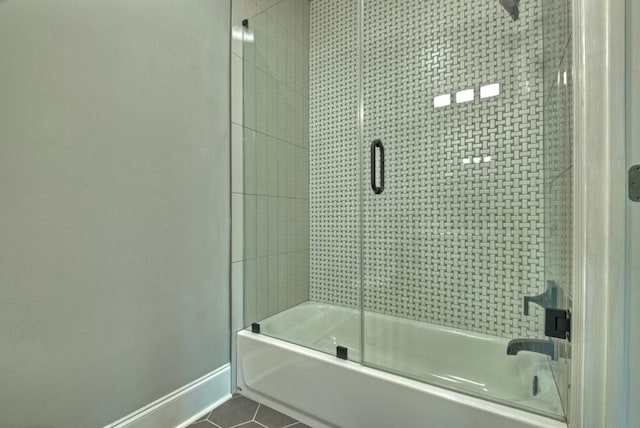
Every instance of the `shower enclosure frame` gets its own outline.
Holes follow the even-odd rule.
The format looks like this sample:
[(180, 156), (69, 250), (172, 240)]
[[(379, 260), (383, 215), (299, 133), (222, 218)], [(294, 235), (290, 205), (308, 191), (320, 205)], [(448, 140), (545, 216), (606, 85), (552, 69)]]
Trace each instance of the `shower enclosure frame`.
[(625, 89), (625, 1), (574, 0), (573, 25), (574, 51), (573, 55), (575, 88), (574, 93), (574, 293), (572, 320), (573, 340), (570, 376), (571, 383), (567, 418), (570, 427), (623, 426), (624, 344), (625, 232), (623, 227), (625, 220), (625, 111), (624, 107)]
[[(624, 89), (625, 26), (625, 2), (593, 0), (573, 0), (572, 24), (574, 77), (574, 184), (574, 299), (572, 315), (573, 342), (572, 351), (570, 399), (567, 411), (568, 423), (570, 427), (595, 426), (622, 426), (625, 397), (622, 391), (624, 380), (624, 306), (625, 269), (624, 254), (625, 236), (619, 225), (624, 223), (625, 196), (624, 117)], [(232, 318), (242, 313), (242, 298), (230, 282)], [(236, 335), (232, 334), (232, 366), (236, 374)], [(235, 391), (235, 375), (230, 388)], [(232, 79), (239, 78), (232, 70)], [(233, 329), (233, 333), (239, 330), (237, 325)]]

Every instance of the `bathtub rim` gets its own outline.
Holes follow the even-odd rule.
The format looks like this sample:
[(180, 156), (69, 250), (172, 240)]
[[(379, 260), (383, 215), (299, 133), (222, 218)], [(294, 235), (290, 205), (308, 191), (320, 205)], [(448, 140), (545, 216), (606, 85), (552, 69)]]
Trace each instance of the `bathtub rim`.
[[(290, 336), (290, 331), (272, 331), (270, 323), (275, 322), (281, 323), (283, 318), (289, 330), (304, 331), (305, 335), (310, 331), (317, 333), (315, 328), (308, 329), (306, 323), (335, 311), (336, 317), (329, 316), (330, 320), (340, 318), (336, 324), (332, 321), (327, 324), (323, 324), (326, 320), (321, 322), (322, 331), (328, 330), (330, 335), (334, 334), (332, 330), (337, 326), (344, 324), (348, 317), (355, 316), (364, 321), (364, 325), (360, 327), (360, 333), (369, 329), (374, 323), (381, 322), (385, 325), (397, 325), (410, 330), (419, 329), (422, 335), (425, 331), (430, 335), (437, 335), (437, 340), (451, 336), (457, 341), (464, 335), (465, 341), (470, 340), (495, 349), (484, 349), (491, 353), (500, 348), (499, 356), (503, 357), (509, 340), (508, 338), (422, 321), (387, 314), (368, 311), (361, 313), (357, 308), (316, 301), (308, 300), (272, 315), (260, 321), (260, 332), (263, 336), (272, 338), (326, 355), (333, 358), (335, 348), (325, 349), (313, 345), (313, 341), (303, 341)], [(555, 396), (556, 410), (536, 405), (529, 400), (509, 399), (490, 391), (485, 394), (468, 388), (460, 387), (433, 379), (429, 380), (431, 375), (441, 379), (455, 372), (450, 370), (438, 370), (420, 374), (400, 367), (385, 364), (373, 358), (362, 360), (362, 348), (355, 349), (355, 354), (351, 353), (350, 341), (346, 340), (342, 345), (349, 347), (349, 360), (372, 369), (395, 375), (401, 378), (412, 380), (498, 404), (563, 422), (567, 420), (565, 407), (560, 397), (556, 375), (548, 358), (539, 354), (523, 353), (518, 358), (527, 358), (530, 365), (545, 366), (544, 375), (556, 390), (550, 393)], [(508, 377), (515, 375), (503, 373), (511, 366), (502, 365), (489, 379), (500, 377), (504, 374)], [(294, 314), (307, 314), (303, 321), (289, 318)], [(456, 369), (455, 374), (465, 377), (465, 372)], [(528, 400), (530, 404), (523, 404)], [(338, 328), (338, 333), (343, 329)]]
[[(551, 428), (567, 428), (567, 423), (549, 416), (542, 415), (462, 393), (370, 367), (361, 363), (339, 359), (331, 355), (282, 340), (260, 334), (253, 333), (247, 329), (242, 329), (235, 334), (236, 341), (245, 340), (257, 342), (267, 346), (277, 347), (284, 351), (293, 353), (303, 357), (317, 360), (323, 363), (348, 369), (364, 375), (405, 387), (414, 391), (457, 403), (462, 406), (478, 411), (490, 413), (516, 422), (534, 424), (540, 427)], [(251, 399), (261, 402), (277, 410), (286, 413), (304, 423), (321, 428), (334, 428), (325, 421), (280, 401), (276, 400), (250, 388), (243, 379), (242, 358), (238, 355), (237, 385), (239, 392)]]

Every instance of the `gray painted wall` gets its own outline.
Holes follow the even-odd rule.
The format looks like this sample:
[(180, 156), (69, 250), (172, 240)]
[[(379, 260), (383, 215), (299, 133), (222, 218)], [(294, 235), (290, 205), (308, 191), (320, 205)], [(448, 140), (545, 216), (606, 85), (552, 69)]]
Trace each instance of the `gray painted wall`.
[(109, 423), (226, 363), (229, 359), (229, 101), (228, 97), (229, 1), (193, 0), (93, 0), (26, 1), (6, 0), (0, 3), (0, 427), (95, 427)]

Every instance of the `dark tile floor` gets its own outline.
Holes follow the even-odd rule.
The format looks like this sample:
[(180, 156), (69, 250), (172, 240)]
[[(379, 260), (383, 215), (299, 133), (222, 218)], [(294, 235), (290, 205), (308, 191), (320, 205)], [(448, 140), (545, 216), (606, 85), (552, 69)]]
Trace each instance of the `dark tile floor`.
[(310, 427), (288, 416), (266, 406), (240, 395), (234, 395), (232, 398), (215, 409), (192, 424), (189, 428), (233, 428), (237, 427), (250, 428), (310, 428)]

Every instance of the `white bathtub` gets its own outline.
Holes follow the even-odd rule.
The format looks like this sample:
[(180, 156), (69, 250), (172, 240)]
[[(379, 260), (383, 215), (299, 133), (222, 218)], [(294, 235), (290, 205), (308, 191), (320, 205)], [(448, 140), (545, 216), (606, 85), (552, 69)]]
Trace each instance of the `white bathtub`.
[[(378, 314), (365, 313), (365, 353), (366, 367), (357, 362), (340, 360), (335, 357), (336, 345), (349, 347), (349, 359), (360, 361), (360, 313), (356, 310), (318, 303), (306, 302), (260, 322), (262, 335), (243, 330), (237, 334), (238, 386), (245, 395), (286, 412), (314, 427), (391, 427), (512, 428), (529, 427), (546, 428), (567, 427), (563, 422), (517, 409), (511, 406), (530, 409), (536, 412), (558, 418), (563, 414), (547, 357), (524, 352), (516, 356), (506, 356), (507, 340)], [(534, 397), (532, 384), (534, 376), (538, 376), (539, 392)], [(404, 376), (397, 375), (372, 368), (377, 366)], [(429, 382), (425, 383), (410, 379), (405, 376)]]

